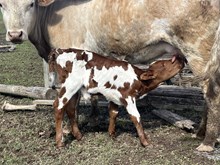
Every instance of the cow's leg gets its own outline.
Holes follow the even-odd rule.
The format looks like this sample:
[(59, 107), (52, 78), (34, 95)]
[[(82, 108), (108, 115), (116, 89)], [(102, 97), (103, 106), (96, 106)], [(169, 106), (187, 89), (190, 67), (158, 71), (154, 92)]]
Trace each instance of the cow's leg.
[(210, 151), (214, 150), (214, 146), (219, 134), (220, 118), (220, 43), (220, 23), (219, 25), (216, 33), (215, 40), (211, 52), (211, 57), (205, 68), (205, 73), (203, 85), (203, 90), (208, 109), (207, 110), (207, 121), (205, 137), (202, 143), (197, 149), (197, 150), (202, 151)]
[(208, 107), (207, 112), (207, 121), (206, 128), (205, 137), (202, 143), (197, 149), (199, 151), (205, 151), (207, 152), (212, 151), (214, 150), (214, 146), (217, 140), (219, 133), (220, 121), (219, 119), (220, 115), (219, 106), (215, 106), (217, 105), (215, 101), (213, 100), (206, 99)]
[(63, 109), (58, 109), (58, 97), (54, 102), (55, 118), (56, 135), (56, 146), (59, 148), (64, 146), (64, 144), (63, 139), (64, 141), (63, 135), (62, 126), (64, 114), (64, 109), (62, 108)]
[(71, 130), (73, 135), (77, 140), (81, 140), (82, 136), (82, 135), (78, 127), (77, 114), (77, 106), (79, 101), (79, 97), (80, 97), (78, 93), (76, 93), (76, 94), (72, 96), (72, 97), (69, 101), (65, 108), (68, 116), (69, 117), (71, 126)]
[(136, 102), (134, 98), (130, 98), (126, 99), (127, 104), (126, 108), (128, 113), (129, 113), (131, 121), (133, 122), (136, 128), (141, 144), (145, 147), (146, 146), (149, 144), (147, 140), (147, 137), (144, 132), (141, 122), (140, 114), (139, 113), (136, 106)]
[(200, 125), (196, 134), (196, 137), (202, 139), (205, 137), (206, 128), (207, 122), (208, 108), (206, 105), (203, 112), (202, 119)]
[(109, 124), (108, 131), (110, 136), (114, 138), (115, 136), (115, 128), (116, 118), (118, 114), (118, 105), (114, 104), (116, 103), (110, 102), (109, 105)]

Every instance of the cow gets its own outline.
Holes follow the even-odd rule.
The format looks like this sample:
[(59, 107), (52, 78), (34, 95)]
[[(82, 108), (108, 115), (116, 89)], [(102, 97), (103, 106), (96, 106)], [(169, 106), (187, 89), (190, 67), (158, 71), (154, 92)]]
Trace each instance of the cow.
[(37, 49), (41, 57), (48, 61), (48, 54), (52, 48), (56, 48), (60, 47), (64, 48), (73, 47), (90, 50), (106, 56), (110, 56), (126, 60), (133, 64), (143, 64), (151, 62), (165, 54), (169, 55), (178, 54), (185, 56), (191, 69), (195, 75), (205, 80), (201, 85), (204, 92), (204, 96), (207, 103), (197, 136), (205, 139), (196, 150), (201, 151), (212, 151), (219, 133), (218, 128), (220, 121), (219, 99), (220, 95), (218, 91), (220, 90), (219, 76), (219, 37), (220, 33), (219, 26), (219, 0), (138, 0), (36, 0), (0, 0), (0, 6), (6, 30), (6, 39), (16, 43), (20, 43), (25, 40), (29, 39)]
[(57, 98), (54, 102), (56, 129), (56, 143), (58, 148), (64, 146), (63, 142), (62, 123), (64, 112), (67, 112), (71, 121), (72, 134), (79, 140), (83, 137), (79, 130), (76, 120), (76, 109), (79, 98), (78, 91), (81, 91), (82, 95), (88, 99), (93, 94), (102, 94), (109, 102), (109, 112), (110, 116), (109, 133), (110, 136), (114, 136), (115, 132), (115, 122), (118, 112), (118, 106), (124, 106), (129, 114), (131, 119), (135, 126), (141, 143), (144, 147), (149, 145), (141, 123), (141, 118), (136, 106), (136, 100), (144, 97), (150, 90), (154, 89), (162, 82), (176, 75), (184, 66), (185, 59), (179, 56), (174, 55), (172, 59), (168, 60), (160, 60), (151, 64), (148, 69), (141, 70), (125, 61), (120, 61), (102, 56), (93, 52), (78, 49), (71, 48), (67, 49), (53, 49), (49, 55), (49, 72), (52, 77), (54, 77), (56, 71), (59, 76), (60, 84), (61, 82), (61, 88)]

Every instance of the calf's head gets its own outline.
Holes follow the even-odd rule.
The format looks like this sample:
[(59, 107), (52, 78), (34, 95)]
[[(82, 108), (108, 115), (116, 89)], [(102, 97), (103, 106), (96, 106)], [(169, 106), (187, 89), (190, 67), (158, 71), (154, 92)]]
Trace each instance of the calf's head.
[(140, 80), (147, 81), (151, 82), (150, 83), (150, 85), (154, 86), (155, 84), (155, 88), (160, 83), (164, 81), (169, 79), (177, 74), (183, 68), (186, 61), (183, 57), (179, 56), (174, 56), (172, 59), (168, 60), (160, 60), (155, 62), (151, 64), (147, 70), (142, 74), (140, 76)]

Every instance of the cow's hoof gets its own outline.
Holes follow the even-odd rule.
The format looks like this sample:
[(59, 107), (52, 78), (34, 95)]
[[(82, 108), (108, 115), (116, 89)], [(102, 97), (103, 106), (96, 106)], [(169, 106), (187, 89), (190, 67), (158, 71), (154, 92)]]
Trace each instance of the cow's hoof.
[(204, 138), (204, 136), (198, 136), (198, 134), (192, 134), (192, 136), (191, 137), (195, 139), (198, 139), (203, 140)]
[(203, 144), (199, 144), (201, 145), (197, 147), (196, 150), (202, 152), (210, 152), (214, 150), (214, 148), (213, 147), (209, 145), (205, 145), (202, 143)]

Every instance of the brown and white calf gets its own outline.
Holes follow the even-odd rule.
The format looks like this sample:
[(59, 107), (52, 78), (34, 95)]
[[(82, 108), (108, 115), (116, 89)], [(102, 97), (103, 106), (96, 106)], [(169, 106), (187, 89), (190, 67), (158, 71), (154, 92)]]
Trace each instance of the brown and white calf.
[(56, 126), (56, 141), (57, 147), (63, 146), (62, 122), (64, 113), (66, 111), (69, 118), (70, 118), (73, 136), (75, 136), (77, 140), (81, 140), (82, 136), (79, 130), (76, 119), (76, 109), (79, 99), (79, 92), (80, 90), (84, 98), (88, 98), (93, 94), (102, 94), (109, 102), (109, 106), (110, 122), (108, 131), (111, 136), (114, 136), (115, 130), (115, 122), (118, 112), (117, 110), (120, 105), (124, 106), (129, 114), (131, 119), (135, 126), (142, 145), (144, 146), (149, 145), (142, 127), (140, 115), (136, 106), (136, 99), (139, 99), (145, 96), (147, 92), (157, 87), (162, 82), (172, 77), (180, 71), (184, 66), (184, 60), (182, 57), (176, 56), (169, 60), (165, 60), (157, 61), (149, 66), (149, 68), (145, 70), (140, 69), (132, 65), (125, 61), (121, 61), (104, 57), (92, 52), (69, 48), (71, 49), (56, 49), (51, 52), (49, 56), (49, 66), (51, 77), (54, 80), (54, 71), (58, 73), (61, 84), (61, 88), (58, 97), (54, 103)]

